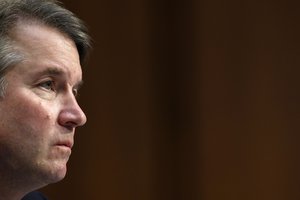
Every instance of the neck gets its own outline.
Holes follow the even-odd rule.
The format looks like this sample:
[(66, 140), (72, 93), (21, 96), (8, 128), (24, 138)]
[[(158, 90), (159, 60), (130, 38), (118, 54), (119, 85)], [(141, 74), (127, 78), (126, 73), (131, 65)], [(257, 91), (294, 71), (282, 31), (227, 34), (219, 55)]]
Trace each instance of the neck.
[(26, 191), (21, 189), (17, 187), (10, 181), (11, 182), (5, 181), (7, 182), (3, 181), (2, 177), (1, 175), (0, 188), (0, 200), (21, 200), (22, 197), (27, 193)]
[(0, 196), (0, 200), (21, 200), (23, 196), (24, 196), (28, 193), (38, 188), (39, 187), (34, 187), (30, 181), (26, 177), (22, 177), (22, 175), (17, 176), (10, 172), (5, 171), (0, 169)]

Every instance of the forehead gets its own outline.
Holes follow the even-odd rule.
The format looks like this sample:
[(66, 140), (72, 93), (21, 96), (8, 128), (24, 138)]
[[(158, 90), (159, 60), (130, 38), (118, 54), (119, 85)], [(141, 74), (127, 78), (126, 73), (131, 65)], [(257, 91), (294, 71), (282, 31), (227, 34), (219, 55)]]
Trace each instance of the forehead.
[(18, 52), (22, 54), (24, 58), (22, 64), (27, 64), (27, 70), (40, 70), (39, 68), (51, 67), (60, 68), (60, 70), (66, 72), (70, 76), (80, 76), (76, 78), (82, 79), (81, 78), (81, 69), (78, 52), (75, 43), (68, 37), (60, 32), (56, 29), (39, 23), (18, 23), (15, 28), (12, 29), (10, 35)]

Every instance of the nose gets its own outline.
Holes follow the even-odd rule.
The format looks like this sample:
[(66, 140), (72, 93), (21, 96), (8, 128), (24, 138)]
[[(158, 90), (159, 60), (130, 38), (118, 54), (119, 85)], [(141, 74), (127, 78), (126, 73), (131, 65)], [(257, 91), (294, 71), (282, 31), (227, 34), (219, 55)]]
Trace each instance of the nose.
[(83, 126), (86, 123), (87, 119), (86, 115), (84, 113), (78, 104), (77, 100), (76, 99), (73, 94), (71, 94), (63, 100), (63, 104), (62, 102), (63, 107), (59, 113), (58, 122), (61, 126), (63, 126), (67, 128), (75, 128), (79, 126)]

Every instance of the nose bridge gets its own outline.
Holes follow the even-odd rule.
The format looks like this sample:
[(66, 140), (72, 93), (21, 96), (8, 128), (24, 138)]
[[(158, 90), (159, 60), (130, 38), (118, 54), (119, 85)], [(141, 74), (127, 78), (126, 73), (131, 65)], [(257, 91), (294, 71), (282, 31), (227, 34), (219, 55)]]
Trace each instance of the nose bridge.
[(61, 115), (62, 119), (62, 123), (70, 125), (71, 123), (75, 127), (84, 125), (86, 123), (87, 119), (85, 114), (79, 105), (77, 100), (73, 94), (71, 90), (70, 92), (68, 92), (64, 99), (63, 107)]

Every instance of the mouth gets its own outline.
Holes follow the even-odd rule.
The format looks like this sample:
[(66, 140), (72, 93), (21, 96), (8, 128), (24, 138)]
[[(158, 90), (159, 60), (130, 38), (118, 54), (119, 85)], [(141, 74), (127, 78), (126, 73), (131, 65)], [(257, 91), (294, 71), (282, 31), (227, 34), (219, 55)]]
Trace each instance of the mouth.
[(67, 148), (72, 149), (73, 146), (73, 142), (68, 140), (64, 141), (61, 141), (56, 144), (56, 146), (64, 147)]

